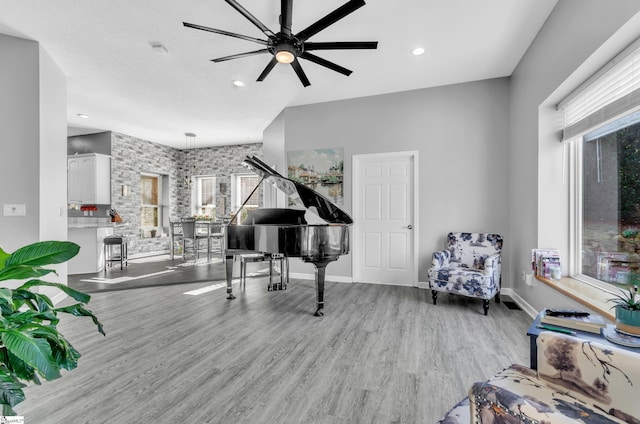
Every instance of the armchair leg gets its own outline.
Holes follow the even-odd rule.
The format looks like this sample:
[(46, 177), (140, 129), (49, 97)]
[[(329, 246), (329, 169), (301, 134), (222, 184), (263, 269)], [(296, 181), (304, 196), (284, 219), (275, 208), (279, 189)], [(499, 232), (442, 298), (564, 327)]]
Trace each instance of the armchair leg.
[(433, 303), (435, 306), (437, 298), (438, 294), (438, 292), (434, 290), (432, 290), (432, 295)]
[(485, 317), (487, 314), (488, 316), (488, 311), (490, 302), (489, 299), (483, 299), (483, 308)]
[(500, 293), (499, 291), (495, 296), (495, 301), (496, 303), (500, 303), (501, 302)]

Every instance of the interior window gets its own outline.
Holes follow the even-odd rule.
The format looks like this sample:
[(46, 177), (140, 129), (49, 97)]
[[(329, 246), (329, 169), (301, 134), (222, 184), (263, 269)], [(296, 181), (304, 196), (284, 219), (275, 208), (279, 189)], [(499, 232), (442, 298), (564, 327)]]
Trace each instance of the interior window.
[(140, 176), (141, 198), (141, 237), (155, 237), (159, 235), (158, 230), (162, 221), (161, 212), (161, 177), (158, 175), (144, 174)]
[(196, 178), (195, 191), (196, 189), (195, 198), (195, 206), (194, 215), (207, 216), (213, 219), (215, 218), (216, 181), (215, 176), (200, 176)]
[(246, 199), (245, 208), (248, 209), (254, 209), (259, 207), (259, 190), (255, 190), (252, 195), (252, 192), (260, 182), (260, 177), (253, 174), (247, 174), (235, 175), (236, 181), (235, 185), (237, 192), (235, 197), (237, 201), (237, 209)]

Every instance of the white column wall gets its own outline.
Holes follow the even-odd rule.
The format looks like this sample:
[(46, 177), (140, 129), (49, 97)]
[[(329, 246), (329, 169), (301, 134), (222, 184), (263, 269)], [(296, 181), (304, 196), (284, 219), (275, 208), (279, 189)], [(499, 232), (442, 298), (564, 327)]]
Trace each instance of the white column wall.
[[(0, 203), (5, 204), (26, 204), (26, 216), (0, 216), (0, 246), (6, 251), (11, 252), (27, 244), (42, 240), (67, 240), (66, 203), (66, 102), (66, 77), (46, 52), (36, 42), (0, 34), (0, 55), (3, 59), (0, 68), (0, 161), (3, 177), (0, 187)], [(58, 276), (46, 277), (50, 281), (67, 282), (67, 264), (57, 265)], [(42, 290), (47, 294), (58, 295), (56, 290)]]

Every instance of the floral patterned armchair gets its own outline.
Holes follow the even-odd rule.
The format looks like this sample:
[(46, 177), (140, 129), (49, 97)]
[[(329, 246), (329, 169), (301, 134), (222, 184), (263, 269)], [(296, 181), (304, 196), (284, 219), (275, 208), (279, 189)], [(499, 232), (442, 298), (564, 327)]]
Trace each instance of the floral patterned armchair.
[(432, 259), (432, 265), (428, 272), (428, 279), (432, 294), (433, 303), (436, 304), (438, 292), (445, 292), (483, 299), (484, 316), (488, 313), (490, 299), (494, 297), (497, 303), (501, 300), (499, 296), (501, 285), (501, 254), (503, 243), (502, 236), (495, 234), (453, 232), (448, 234), (446, 250), (435, 252)]
[(640, 424), (640, 403), (638, 399), (640, 380), (640, 357), (638, 353), (558, 333), (542, 332), (537, 339), (537, 371), (521, 365), (513, 365), (483, 382), (474, 383), (469, 390), (469, 396), (452, 408), (438, 423), (445, 424), (463, 424), (544, 423), (561, 423), (602, 424), (621, 423)]

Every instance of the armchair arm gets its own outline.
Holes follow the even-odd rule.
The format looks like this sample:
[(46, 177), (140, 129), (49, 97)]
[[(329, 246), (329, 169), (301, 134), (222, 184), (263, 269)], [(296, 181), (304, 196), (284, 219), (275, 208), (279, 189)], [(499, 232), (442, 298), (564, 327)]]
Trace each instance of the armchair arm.
[(443, 251), (438, 251), (432, 254), (432, 268), (439, 268), (448, 267), (449, 265), (450, 258), (451, 254), (448, 250), (441, 250)]
[(501, 253), (496, 253), (485, 258), (484, 269), (485, 274), (490, 275), (497, 273), (499, 274), (501, 270)]
[[(507, 422), (553, 422), (559, 418), (561, 422), (566, 422), (548, 407), (546, 403), (538, 401), (535, 397), (525, 392), (515, 392), (507, 388), (495, 385), (490, 382), (478, 382), (473, 384), (469, 391), (470, 408), (472, 423), (477, 424), (484, 423)], [(528, 387), (522, 384), (520, 388)], [(536, 393), (533, 387), (532, 394)]]

